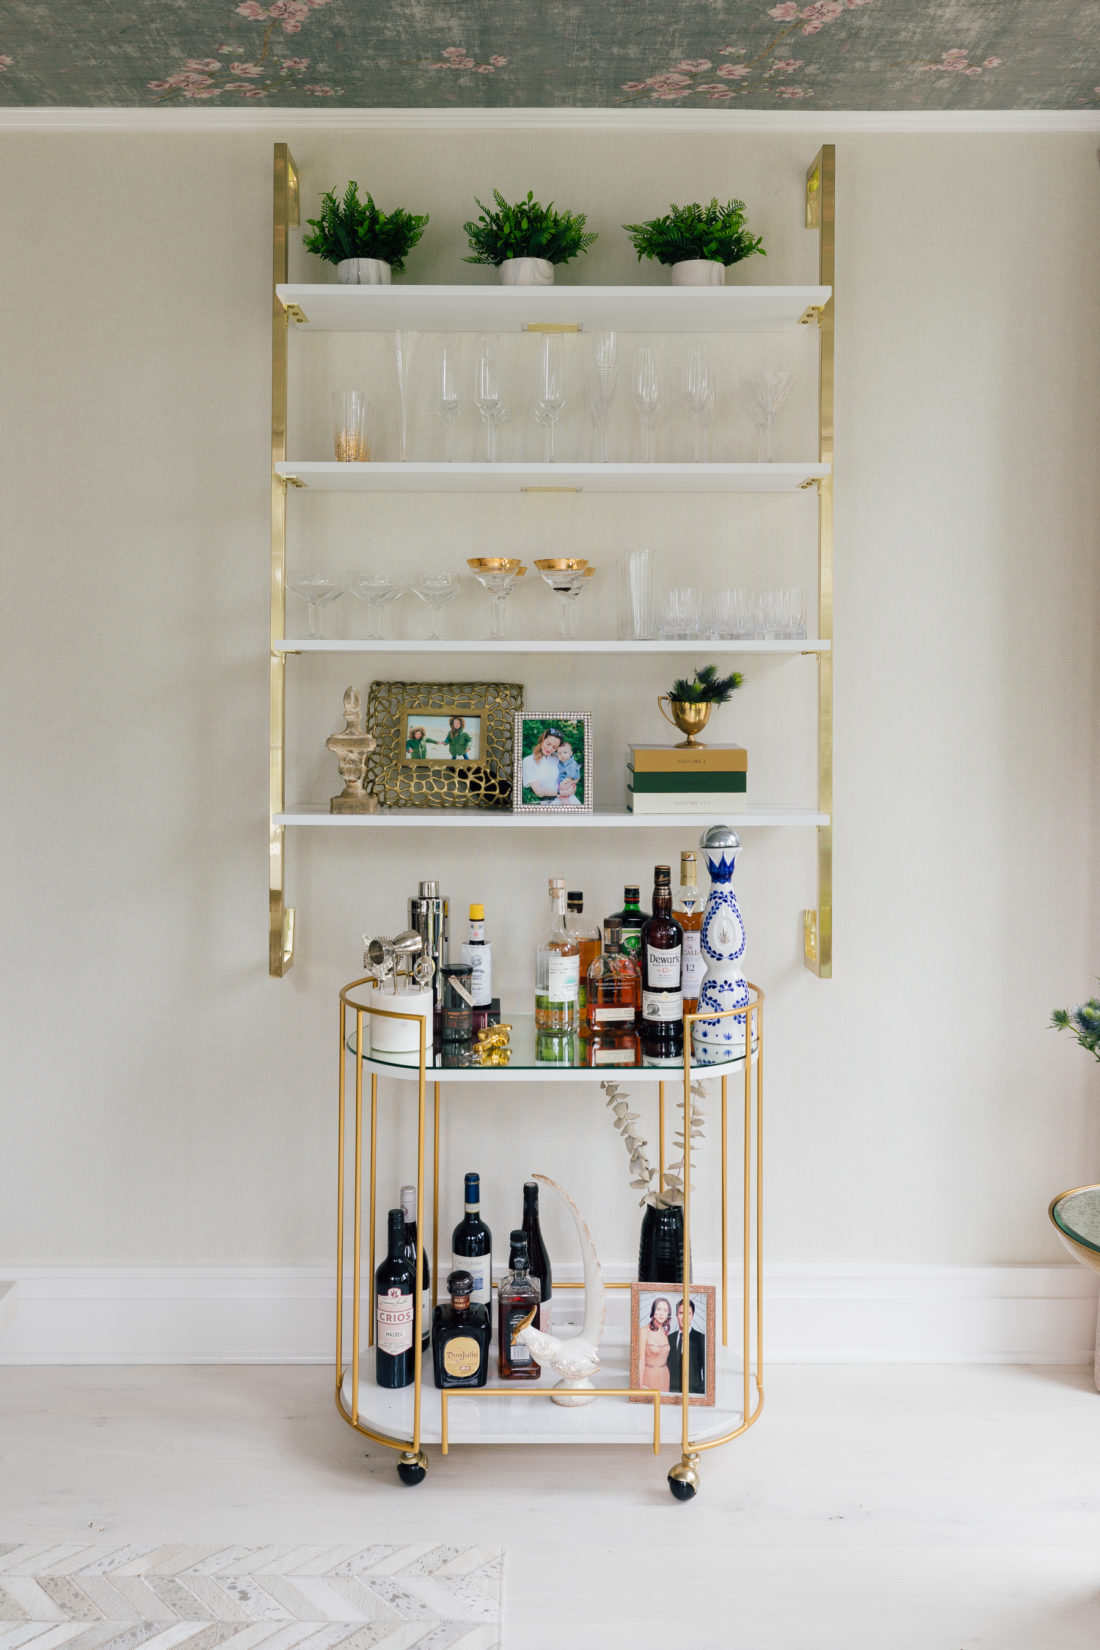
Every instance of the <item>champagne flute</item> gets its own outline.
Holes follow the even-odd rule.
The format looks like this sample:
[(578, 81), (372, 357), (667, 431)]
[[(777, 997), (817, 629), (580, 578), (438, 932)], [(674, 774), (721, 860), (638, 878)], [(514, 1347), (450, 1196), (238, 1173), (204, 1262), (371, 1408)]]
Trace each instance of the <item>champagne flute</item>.
[(685, 405), (693, 421), (693, 456), (695, 463), (706, 460), (708, 431), (715, 405), (715, 384), (708, 345), (705, 341), (691, 340), (686, 343), (684, 359), (683, 393)]
[(601, 331), (588, 335), (585, 362), (585, 388), (586, 406), (596, 434), (596, 457), (598, 462), (608, 462), (608, 429), (611, 406), (615, 392), (617, 372), (617, 337), (615, 331)]
[(398, 382), (400, 425), (400, 444), (399, 457), (402, 462), (407, 461), (408, 435), (408, 394), (412, 360), (417, 334), (409, 330), (398, 330), (390, 334)]
[(655, 462), (656, 430), (661, 415), (662, 397), (659, 373), (653, 345), (645, 344), (635, 346), (633, 361), (633, 398), (635, 409), (644, 426), (644, 461), (648, 464)]
[(770, 372), (764, 371), (752, 375), (743, 382), (750, 418), (757, 432), (757, 462), (773, 462), (773, 429), (777, 416), (784, 406), (797, 381), (798, 375), (788, 371)]
[(546, 462), (554, 462), (554, 433), (556, 422), (565, 404), (562, 370), (562, 335), (546, 333), (541, 337), (535, 410), (535, 420), (544, 428)]
[(445, 460), (450, 463), (454, 461), (454, 436), (455, 424), (461, 412), (461, 404), (459, 392), (460, 346), (455, 339), (445, 338), (442, 347), (437, 411), (445, 426), (446, 434)]
[(501, 400), (501, 383), (498, 356), (498, 343), (495, 335), (483, 334), (479, 340), (477, 371), (476, 399), (479, 411), (486, 427), (486, 460), (492, 463), (496, 458), (496, 429), (507, 417), (507, 411)]

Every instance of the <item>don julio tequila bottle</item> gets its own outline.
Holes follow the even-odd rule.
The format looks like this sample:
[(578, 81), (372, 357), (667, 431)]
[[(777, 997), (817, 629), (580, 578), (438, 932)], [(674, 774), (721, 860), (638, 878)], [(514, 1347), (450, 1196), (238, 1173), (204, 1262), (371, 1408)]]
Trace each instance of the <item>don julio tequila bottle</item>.
[(436, 1305), (432, 1332), (434, 1375), (436, 1388), (483, 1387), (487, 1380), (491, 1326), (488, 1307), (476, 1304), (469, 1297), (474, 1282), (468, 1270), (460, 1269), (451, 1273), (446, 1280), (452, 1302)]
[(536, 1004), (535, 1021), (537, 1030), (575, 1032), (578, 1028), (580, 968), (580, 943), (567, 927), (564, 880), (550, 878), (549, 887), (550, 899), (548, 925), (539, 943), (536, 962)]
[(672, 913), (672, 897), (669, 865), (655, 866), (653, 913), (642, 928), (642, 1008), (641, 1039), (644, 1055), (657, 1058), (681, 1057), (683, 1052), (682, 996), (683, 929)]

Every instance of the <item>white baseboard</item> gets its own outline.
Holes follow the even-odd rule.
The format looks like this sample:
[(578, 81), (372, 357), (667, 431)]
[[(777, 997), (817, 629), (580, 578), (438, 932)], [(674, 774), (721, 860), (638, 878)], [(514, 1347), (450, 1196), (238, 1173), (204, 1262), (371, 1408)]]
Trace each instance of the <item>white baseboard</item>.
[[(766, 1359), (792, 1363), (1091, 1363), (1097, 1315), (1097, 1281), (1075, 1264), (989, 1267), (777, 1264), (766, 1267), (765, 1310)], [(239, 1363), (328, 1363), (334, 1355), (334, 1282), (331, 1268), (22, 1268), (0, 1266), (0, 1295), (9, 1309), (0, 1342), (0, 1364)], [(6, 1283), (15, 1283), (16, 1314), (11, 1313)], [(739, 1317), (734, 1309), (730, 1328), (736, 1336)], [(607, 1267), (609, 1277), (623, 1276), (621, 1269)], [(708, 1270), (698, 1281), (716, 1281)]]

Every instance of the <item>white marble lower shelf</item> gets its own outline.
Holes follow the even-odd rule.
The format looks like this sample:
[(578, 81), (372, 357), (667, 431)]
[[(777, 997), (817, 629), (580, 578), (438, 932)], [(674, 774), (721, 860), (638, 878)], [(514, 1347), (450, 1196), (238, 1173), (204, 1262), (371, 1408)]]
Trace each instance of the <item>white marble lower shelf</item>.
[[(480, 1391), (453, 1394), (448, 1403), (450, 1447), (466, 1444), (653, 1444), (652, 1404), (620, 1398), (599, 1398), (582, 1408), (565, 1408), (537, 1395), (555, 1386), (557, 1377), (547, 1371), (537, 1383), (503, 1383), (498, 1380), (495, 1335), (490, 1364), (489, 1386), (523, 1390), (524, 1396), (491, 1397)], [(717, 1405), (691, 1407), (691, 1439), (705, 1441), (733, 1431), (742, 1424), (743, 1388), (739, 1356), (719, 1346), (716, 1361)], [(373, 1382), (374, 1348), (363, 1348), (359, 1394), (359, 1419), (364, 1425), (395, 1438), (412, 1438), (413, 1387), (393, 1391), (380, 1388)], [(628, 1386), (629, 1346), (612, 1335), (602, 1343), (603, 1368), (592, 1384), (616, 1388)], [(421, 1443), (441, 1443), (441, 1401), (432, 1376), (429, 1354), (425, 1354), (421, 1420)], [(670, 1402), (661, 1409), (661, 1442), (679, 1446), (681, 1438), (681, 1407)], [(341, 1388), (340, 1403), (350, 1420), (352, 1379), (348, 1368)], [(573, 1332), (567, 1324), (561, 1333)]]

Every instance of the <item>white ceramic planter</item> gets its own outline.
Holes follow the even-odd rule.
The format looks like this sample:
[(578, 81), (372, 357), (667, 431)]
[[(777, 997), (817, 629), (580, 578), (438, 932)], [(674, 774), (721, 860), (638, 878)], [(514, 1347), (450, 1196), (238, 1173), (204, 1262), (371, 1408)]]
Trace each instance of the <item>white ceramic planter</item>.
[[(417, 1019), (407, 1020), (391, 1019), (371, 1014), (369, 1024), (371, 1050), (383, 1053), (419, 1053), (420, 1028)], [(378, 1008), (427, 1018), (425, 1032), (427, 1048), (431, 1049), (433, 1030), (434, 996), (431, 990), (395, 993), (383, 988), (371, 985), (366, 989), (366, 1002)]]
[(353, 285), (391, 285), (391, 265), (387, 262), (377, 259), (363, 258), (344, 259), (336, 264), (337, 283)]
[(725, 266), (716, 260), (704, 259), (684, 260), (671, 266), (671, 285), (676, 286), (723, 286), (725, 282)]
[(523, 257), (504, 260), (499, 266), (501, 284), (505, 286), (548, 286), (554, 284), (554, 266), (547, 260), (536, 258)]

